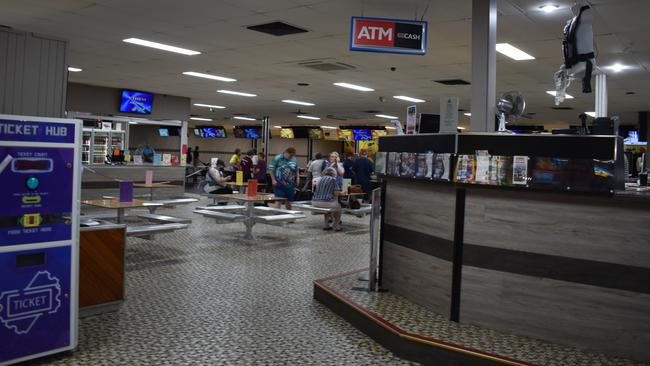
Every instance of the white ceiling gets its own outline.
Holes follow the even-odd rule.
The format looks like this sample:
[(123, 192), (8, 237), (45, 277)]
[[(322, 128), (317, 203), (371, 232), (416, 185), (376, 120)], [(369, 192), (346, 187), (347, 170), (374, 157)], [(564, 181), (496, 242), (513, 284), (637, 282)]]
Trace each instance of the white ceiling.
[[(281, 103), (282, 98), (315, 102), (315, 107), (301, 107), (302, 111), (324, 117), (329, 114), (367, 119), (373, 116), (361, 111), (374, 110), (403, 117), (409, 103), (392, 99), (392, 95), (407, 95), (428, 100), (418, 106), (421, 112), (437, 113), (439, 97), (450, 95), (460, 96), (461, 108), (470, 109), (470, 86), (444, 86), (431, 81), (438, 79), (460, 78), (471, 81), (471, 0), (438, 1), (414, 0), (199, 0), (172, 1), (137, 0), (0, 0), (0, 24), (23, 30), (64, 38), (70, 41), (69, 59), (72, 66), (83, 68), (83, 72), (70, 74), (70, 81), (190, 97), (193, 102), (223, 105), (228, 108), (212, 113), (204, 108), (192, 107), (192, 114), (223, 120), (235, 113), (245, 113), (258, 117), (270, 114), (273, 124), (310, 123), (294, 117), (298, 106)], [(527, 112), (537, 113), (532, 120), (521, 119), (521, 123), (548, 124), (560, 122), (576, 123), (579, 112), (594, 110), (592, 94), (580, 94), (578, 81), (568, 91), (577, 98), (563, 104), (576, 108), (571, 111), (552, 111), (553, 98), (544, 92), (553, 89), (552, 74), (562, 62), (561, 49), (562, 27), (571, 14), (572, 0), (499, 0), (498, 42), (508, 42), (535, 56), (533, 61), (513, 61), (497, 54), (497, 93), (515, 89), (523, 92), (527, 100)], [(636, 123), (636, 111), (650, 110), (650, 0), (591, 0), (596, 13), (594, 24), (599, 66), (620, 62), (634, 68), (608, 76), (610, 114), (620, 114), (624, 123)], [(428, 55), (420, 56), (353, 52), (348, 49), (350, 17), (355, 15), (410, 19), (424, 17), (429, 23)], [(307, 29), (307, 33), (277, 37), (249, 30), (244, 27), (279, 20)], [(126, 44), (121, 39), (136, 37), (201, 51), (201, 56), (187, 56)], [(300, 66), (299, 61), (321, 59), (353, 65), (357, 69), (332, 72), (316, 71)], [(208, 72), (238, 79), (234, 84), (180, 75), (184, 71)], [(331, 84), (340, 80), (373, 87), (376, 92), (362, 93), (336, 87)], [(259, 95), (256, 99), (222, 95), (214, 91), (223, 88), (251, 92)], [(537, 8), (544, 3), (561, 5), (558, 11), (546, 15)], [(326, 119), (316, 124), (337, 124)], [(307, 87), (296, 86), (300, 82), (310, 83)], [(463, 125), (469, 122), (461, 115)], [(357, 123), (352, 119), (341, 123)]]

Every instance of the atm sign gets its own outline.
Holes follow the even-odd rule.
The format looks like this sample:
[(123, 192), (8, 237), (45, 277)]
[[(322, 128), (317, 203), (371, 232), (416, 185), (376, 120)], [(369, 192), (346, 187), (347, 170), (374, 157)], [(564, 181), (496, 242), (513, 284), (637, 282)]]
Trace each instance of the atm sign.
[(350, 43), (350, 49), (354, 51), (384, 52), (389, 53), (401, 53), (423, 55), (426, 53), (426, 32), (427, 22), (389, 19), (352, 17)]

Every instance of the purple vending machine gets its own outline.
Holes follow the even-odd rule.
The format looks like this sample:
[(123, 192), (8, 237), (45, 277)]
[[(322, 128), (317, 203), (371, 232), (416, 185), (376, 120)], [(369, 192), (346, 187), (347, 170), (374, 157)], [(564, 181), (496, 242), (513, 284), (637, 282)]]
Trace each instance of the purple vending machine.
[(81, 122), (76, 120), (20, 116), (0, 115), (0, 344), (0, 365), (6, 365), (75, 348), (77, 342), (79, 205), (80, 189), (80, 154)]

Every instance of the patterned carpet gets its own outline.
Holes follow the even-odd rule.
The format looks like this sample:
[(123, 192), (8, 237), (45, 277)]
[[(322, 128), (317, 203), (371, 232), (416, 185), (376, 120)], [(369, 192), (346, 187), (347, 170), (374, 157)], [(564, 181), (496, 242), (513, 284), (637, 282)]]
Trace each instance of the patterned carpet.
[(384, 319), (390, 323), (407, 332), (472, 349), (502, 356), (536, 365), (557, 366), (640, 366), (644, 364), (630, 360), (613, 357), (608, 357), (602, 354), (580, 350), (526, 337), (503, 333), (467, 324), (460, 324), (448, 321), (446, 317), (428, 310), (407, 300), (400, 296), (389, 292), (371, 293), (353, 290), (353, 288), (366, 286), (367, 282), (358, 281), (359, 273), (340, 276), (320, 282), (355, 303)]
[(380, 346), (323, 306), (312, 299), (312, 280), (366, 266), (368, 262), (368, 218), (344, 217), (344, 231), (339, 233), (321, 231), (322, 217), (307, 214), (307, 218), (283, 227), (258, 225), (253, 229), (259, 241), (252, 243), (241, 240), (244, 228), (240, 223), (220, 225), (191, 212), (191, 206), (172, 210), (161, 210), (160, 213), (193, 218), (190, 230), (158, 235), (153, 241), (129, 238), (127, 248), (127, 270), (126, 301), (119, 312), (81, 319), (79, 345), (75, 352), (42, 359), (29, 364), (46, 365), (367, 365), (409, 365)]

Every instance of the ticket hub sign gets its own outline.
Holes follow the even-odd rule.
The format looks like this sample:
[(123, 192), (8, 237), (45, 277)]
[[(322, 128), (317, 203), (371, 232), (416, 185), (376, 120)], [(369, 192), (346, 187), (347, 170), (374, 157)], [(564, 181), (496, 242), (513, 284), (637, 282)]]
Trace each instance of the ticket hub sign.
[(426, 53), (426, 42), (427, 22), (377, 18), (357, 17), (352, 17), (351, 23), (350, 44), (350, 50), (359, 51), (393, 53), (423, 55)]

